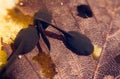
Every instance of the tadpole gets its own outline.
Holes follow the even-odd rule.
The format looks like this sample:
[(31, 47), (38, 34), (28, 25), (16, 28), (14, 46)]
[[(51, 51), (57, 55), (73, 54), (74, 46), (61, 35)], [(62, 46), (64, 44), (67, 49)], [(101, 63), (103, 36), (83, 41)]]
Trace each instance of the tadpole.
[(42, 18), (46, 20), (47, 18), (48, 22), (51, 22), (52, 16), (50, 12), (45, 8), (44, 9), (37, 12), (34, 17), (34, 25), (28, 26), (28, 28), (21, 29), (17, 35), (14, 41), (13, 46), (15, 50), (14, 54), (13, 52), (12, 55), (8, 58), (8, 62), (5, 66), (0, 72), (0, 77), (2, 74), (3, 76), (6, 71), (16, 59), (18, 56), (18, 55), (25, 54), (29, 52), (34, 49), (34, 48), (37, 44), (39, 41), (40, 37), (40, 35), (47, 46), (50, 52), (50, 45), (49, 41), (44, 33), (44, 31), (49, 25), (48, 23), (35, 19), (38, 18)]
[(89, 55), (93, 52), (94, 48), (92, 44), (90, 39), (86, 36), (78, 32), (74, 31), (69, 31), (67, 32), (61, 29), (54, 25), (49, 23), (44, 20), (40, 20), (43, 21), (49, 24), (54, 28), (63, 33), (63, 36), (65, 40), (64, 41), (64, 45), (65, 43), (66, 47), (78, 55), (85, 55), (85, 56)]
[(4, 75), (4, 74), (6, 71), (8, 69), (18, 56), (19, 55), (25, 54), (29, 52), (33, 49), (34, 49), (34, 48), (37, 44), (39, 40), (40, 36), (41, 35), (49, 50), (50, 50), (50, 44), (43, 31), (43, 29), (41, 25), (41, 24), (38, 23), (40, 22), (37, 22), (38, 24), (33, 23), (36, 24), (34, 26), (30, 26), (27, 28), (20, 30), (15, 39), (14, 42), (13, 46), (14, 46), (15, 51), (8, 59), (7, 65), (5, 65), (5, 66), (0, 73), (0, 75)]
[(0, 73), (0, 75), (4, 75), (4, 74), (6, 71), (8, 69), (18, 56), (18, 55), (27, 53), (31, 51), (35, 46), (38, 42), (40, 37), (38, 32), (36, 28), (31, 26), (30, 27), (23, 29), (18, 33), (16, 38), (15, 39), (14, 44), (15, 52), (8, 58), (8, 62), (7, 63)]

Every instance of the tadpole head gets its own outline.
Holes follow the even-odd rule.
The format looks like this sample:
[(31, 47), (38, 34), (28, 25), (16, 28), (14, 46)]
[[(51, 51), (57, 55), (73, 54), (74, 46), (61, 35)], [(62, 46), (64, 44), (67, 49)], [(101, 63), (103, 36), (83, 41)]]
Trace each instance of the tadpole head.
[(84, 35), (74, 31), (69, 31), (68, 34), (70, 35), (64, 35), (65, 41), (64, 42), (67, 48), (74, 52), (75, 54), (80, 55), (85, 55), (85, 56), (89, 55), (93, 52), (94, 48), (89, 38)]
[[(51, 12), (46, 9), (43, 9), (39, 10), (39, 11), (35, 13), (34, 18), (34, 23), (35, 25), (37, 20), (37, 23), (41, 23), (42, 24), (42, 28), (45, 29), (50, 25), (48, 23), (52, 23), (51, 22), (52, 18), (52, 16)], [(47, 21), (45, 22), (43, 21)], [(46, 22), (47, 22), (48, 22), (47, 24)]]

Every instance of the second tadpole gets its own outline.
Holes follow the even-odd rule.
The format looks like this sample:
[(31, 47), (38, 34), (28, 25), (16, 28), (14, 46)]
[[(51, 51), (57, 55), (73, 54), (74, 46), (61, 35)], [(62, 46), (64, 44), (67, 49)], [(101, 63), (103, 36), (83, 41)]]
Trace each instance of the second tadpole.
[(44, 22), (50, 25), (54, 28), (61, 32), (63, 35), (64, 40), (64, 44), (65, 44), (67, 48), (74, 52), (75, 54), (80, 55), (85, 55), (85, 56), (89, 55), (93, 52), (94, 48), (90, 39), (86, 36), (78, 32), (74, 31), (69, 31), (67, 32), (50, 23), (49, 23), (46, 21), (41, 19), (40, 21)]

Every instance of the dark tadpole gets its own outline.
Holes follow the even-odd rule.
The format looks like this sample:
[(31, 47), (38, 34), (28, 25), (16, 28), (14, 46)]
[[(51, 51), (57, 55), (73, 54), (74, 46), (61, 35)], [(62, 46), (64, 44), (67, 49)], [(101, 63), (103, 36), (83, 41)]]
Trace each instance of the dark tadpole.
[(0, 71), (0, 75), (4, 75), (4, 74), (6, 71), (20, 54), (25, 54), (29, 52), (34, 49), (34, 48), (39, 41), (40, 36), (41, 34), (41, 36), (48, 48), (50, 51), (50, 45), (49, 41), (44, 33), (44, 31), (49, 25), (49, 24), (43, 21), (38, 21), (37, 18), (42, 19), (44, 19), (48, 21), (49, 22), (51, 22), (52, 18), (52, 17), (51, 13), (46, 9), (48, 8), (42, 8), (44, 9), (40, 10), (36, 13), (35, 12), (34, 19), (34, 25), (30, 26), (27, 28), (20, 30), (20, 31), (17, 35), (15, 39), (13, 44), (14, 50), (12, 54), (8, 59), (8, 62), (6, 66)]
[[(6, 66), (1, 70), (0, 75), (4, 74), (6, 71), (11, 65), (18, 56), (18, 55), (23, 54), (25, 54), (31, 51), (35, 47), (39, 40), (40, 36), (40, 34), (43, 39), (49, 50), (50, 50), (50, 45), (49, 41), (46, 37), (44, 33), (44, 31), (49, 25), (48, 23), (41, 21), (36, 20), (37, 18), (41, 19), (39, 18), (47, 20), (49, 22), (51, 22), (52, 17), (51, 13), (46, 9), (44, 7), (41, 11), (40, 9), (36, 14), (35, 12), (34, 19), (34, 25), (24, 29), (20, 30), (20, 31), (17, 35), (14, 41), (13, 48), (14, 46), (14, 53), (12, 53), (12, 55), (8, 58), (8, 62)], [(34, 27), (35, 26), (37, 27)]]
[(6, 64), (5, 67), (1, 70), (0, 75), (4, 75), (4, 74), (9, 67), (10, 69), (11, 64), (15, 61), (18, 56), (18, 55), (27, 53), (31, 51), (35, 46), (38, 42), (40, 37), (39, 36), (37, 29), (34, 27), (30, 26), (30, 27), (23, 29), (17, 34), (17, 38), (16, 36), (13, 46), (14, 45), (15, 52), (8, 58), (7, 66)]
[[(75, 31), (71, 31), (67, 32), (61, 29), (56, 26), (53, 25), (49, 23), (52, 27), (58, 30), (63, 33), (64, 43), (68, 49), (69, 49), (78, 55), (85, 55), (86, 56), (91, 54), (92, 53), (93, 53), (94, 48), (89, 38), (86, 36), (80, 33)], [(47, 23), (49, 22), (43, 21)]]
[(88, 5), (79, 5), (78, 7), (77, 5), (78, 16), (83, 17), (81, 18), (86, 18), (94, 16), (93, 15), (92, 11)]
[(79, 55), (85, 55), (85, 56), (89, 55), (93, 52), (94, 48), (89, 38), (84, 35), (79, 33), (80, 32), (70, 31), (68, 33), (69, 35), (64, 34), (65, 41), (65, 45), (72, 51)]

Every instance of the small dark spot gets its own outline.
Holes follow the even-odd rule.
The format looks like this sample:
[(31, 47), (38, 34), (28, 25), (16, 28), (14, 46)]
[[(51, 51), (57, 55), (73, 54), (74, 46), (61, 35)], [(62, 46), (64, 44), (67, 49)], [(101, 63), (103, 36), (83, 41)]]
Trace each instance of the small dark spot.
[(17, 13), (20, 13), (20, 10), (17, 8), (12, 9)]
[(120, 55), (119, 55), (114, 58), (116, 62), (120, 64)]
[(89, 6), (87, 5), (79, 5), (78, 7), (77, 5), (78, 16), (83, 17), (81, 18), (86, 18), (94, 16), (93, 15), (93, 14)]

